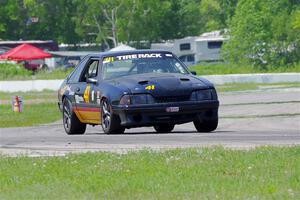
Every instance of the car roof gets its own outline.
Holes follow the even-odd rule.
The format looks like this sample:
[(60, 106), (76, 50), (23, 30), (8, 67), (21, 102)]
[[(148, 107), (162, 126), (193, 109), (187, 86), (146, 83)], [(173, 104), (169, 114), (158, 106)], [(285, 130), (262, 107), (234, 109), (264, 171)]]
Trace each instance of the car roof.
[(152, 53), (167, 53), (172, 54), (172, 52), (163, 50), (127, 50), (123, 51), (112, 51), (102, 52), (90, 54), (88, 54), (88, 56), (95, 57), (102, 57), (117, 56), (122, 55), (135, 54)]

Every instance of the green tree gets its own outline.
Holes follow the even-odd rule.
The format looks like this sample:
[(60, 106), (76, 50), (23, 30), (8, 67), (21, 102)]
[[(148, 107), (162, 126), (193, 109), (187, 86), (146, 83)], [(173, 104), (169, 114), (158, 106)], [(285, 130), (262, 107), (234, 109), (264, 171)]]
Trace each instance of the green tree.
[[(150, 42), (180, 38), (187, 36), (195, 36), (207, 31), (219, 29), (227, 27), (227, 23), (234, 13), (237, 0), (130, 0), (0, 0), (0, 39), (7, 40), (19, 40), (38, 39), (45, 40), (52, 39), (62, 43), (95, 42), (104, 44), (108, 47), (116, 46), (119, 42), (144, 41)], [(38, 19), (38, 21), (31, 23), (32, 18)]]
[(235, 14), (230, 23), (230, 39), (224, 46), (223, 51), (225, 59), (235, 63), (250, 63), (256, 66), (262, 67), (266, 65), (280, 66), (282, 65), (291, 64), (298, 61), (299, 57), (294, 56), (298, 47), (292, 26), (292, 14), (294, 11), (294, 5), (288, 0), (277, 0), (279, 1), (267, 0), (262, 1), (258, 0), (239, 0)]
[(200, 4), (200, 12), (203, 22), (204, 30), (206, 31), (210, 31), (227, 28), (228, 27), (228, 23), (233, 15), (234, 15), (235, 9), (238, 1), (236, 0), (202, 0)]
[(24, 38), (24, 32), (26, 25), (26, 10), (25, 8), (22, 0), (3, 0), (5, 1), (0, 1), (0, 39), (5, 40), (13, 40), (17, 38), (20, 39)]
[(164, 13), (170, 5), (167, 1), (153, 0), (144, 1), (142, 0), (136, 0), (132, 1), (128, 0), (125, 4), (125, 11), (122, 16), (118, 22), (120, 26), (119, 32), (121, 41), (157, 41), (161, 39), (161, 34), (160, 25), (162, 22)]
[(76, 17), (76, 32), (82, 37), (84, 41), (93, 42), (104, 43), (107, 47), (116, 46), (118, 45), (118, 34), (120, 30), (118, 24), (119, 18), (121, 18), (123, 10), (123, 0), (116, 0), (112, 1), (108, 0), (77, 0), (76, 3), (77, 7), (77, 11), (80, 17)]
[(38, 23), (28, 23), (24, 30), (26, 39), (51, 39), (55, 40), (59, 42), (70, 43), (76, 43), (81, 39), (75, 31), (75, 26), (74, 17), (76, 17), (75, 6), (72, 0), (24, 0), (24, 5), (27, 10), (27, 18), (34, 17), (38, 18)]

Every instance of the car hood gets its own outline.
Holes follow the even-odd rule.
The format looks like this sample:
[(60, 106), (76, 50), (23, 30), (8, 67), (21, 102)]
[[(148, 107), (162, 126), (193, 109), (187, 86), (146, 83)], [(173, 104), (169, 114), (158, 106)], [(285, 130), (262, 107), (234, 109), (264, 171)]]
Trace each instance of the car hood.
[(196, 76), (188, 74), (188, 75), (176, 73), (172, 74), (167, 74), (150, 73), (146, 74), (143, 74), (126, 76), (117, 78), (109, 81), (112, 84), (118, 87), (125, 88), (129, 90), (131, 94), (144, 93), (149, 93), (155, 96), (175, 96), (190, 95), (193, 90), (197, 89), (201, 89), (210, 88), (211, 86), (208, 81), (202, 79)]

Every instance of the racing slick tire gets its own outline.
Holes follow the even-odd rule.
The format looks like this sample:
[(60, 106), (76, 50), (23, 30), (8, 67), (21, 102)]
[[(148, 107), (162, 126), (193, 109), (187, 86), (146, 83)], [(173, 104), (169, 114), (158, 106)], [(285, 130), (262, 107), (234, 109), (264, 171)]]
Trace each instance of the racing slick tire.
[(125, 128), (120, 125), (121, 122), (119, 116), (112, 113), (112, 110), (110, 105), (106, 100), (102, 100), (101, 103), (101, 125), (104, 133), (107, 134), (120, 134), (124, 133), (125, 129)]
[(174, 129), (175, 125), (173, 124), (163, 124), (159, 125), (155, 125), (154, 128), (155, 129), (157, 133), (168, 133), (172, 131)]
[(217, 128), (218, 124), (218, 118), (214, 118), (212, 119), (208, 119), (200, 120), (198, 119), (193, 121), (195, 127), (198, 132), (211, 132), (215, 130)]
[(77, 135), (84, 134), (86, 130), (86, 124), (82, 123), (77, 117), (75, 113), (73, 111), (71, 102), (66, 98), (63, 101), (63, 122), (64, 128), (67, 134), (70, 135)]

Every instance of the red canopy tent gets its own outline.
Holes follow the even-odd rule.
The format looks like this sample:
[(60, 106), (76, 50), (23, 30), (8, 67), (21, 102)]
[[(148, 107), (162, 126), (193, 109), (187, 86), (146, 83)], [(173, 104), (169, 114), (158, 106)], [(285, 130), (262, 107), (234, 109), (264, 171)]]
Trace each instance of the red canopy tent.
[(51, 54), (47, 53), (40, 49), (36, 47), (29, 44), (22, 44), (8, 51), (1, 55), (0, 54), (0, 59), (7, 60), (23, 61), (28, 60), (35, 60), (39, 59), (50, 58), (51, 56)]

